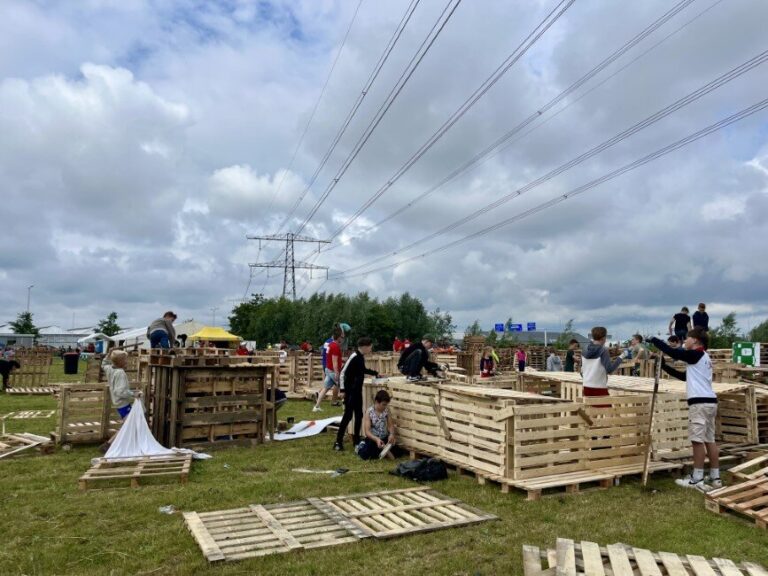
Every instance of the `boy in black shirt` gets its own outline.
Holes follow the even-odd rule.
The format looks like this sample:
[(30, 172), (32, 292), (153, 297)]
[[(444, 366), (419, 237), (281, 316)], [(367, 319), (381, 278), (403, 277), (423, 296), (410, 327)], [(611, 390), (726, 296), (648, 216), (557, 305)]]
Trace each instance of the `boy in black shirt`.
[(336, 441), (333, 448), (337, 451), (343, 451), (343, 439), (347, 428), (354, 414), (355, 421), (354, 426), (353, 441), (355, 446), (359, 445), (363, 414), (363, 382), (366, 374), (378, 377), (380, 373), (366, 368), (364, 355), (372, 352), (372, 340), (367, 337), (361, 337), (357, 343), (357, 347), (348, 359), (341, 370), (340, 379), (341, 388), (344, 392), (344, 404), (345, 408), (341, 423), (338, 430)]
[(691, 318), (689, 315), (689, 309), (686, 307), (682, 307), (681, 312), (675, 314), (669, 325), (669, 334), (678, 336), (681, 342), (684, 342), (687, 336), (688, 331), (692, 328), (691, 323)]
[(398, 361), (398, 368), (402, 374), (406, 376), (408, 381), (419, 381), (423, 379), (421, 373), (422, 369), (426, 369), (426, 371), (434, 376), (440, 376), (441, 369), (439, 365), (429, 360), (429, 350), (432, 349), (434, 340), (431, 336), (427, 335), (422, 338), (421, 342), (417, 342), (412, 344), (403, 350)]

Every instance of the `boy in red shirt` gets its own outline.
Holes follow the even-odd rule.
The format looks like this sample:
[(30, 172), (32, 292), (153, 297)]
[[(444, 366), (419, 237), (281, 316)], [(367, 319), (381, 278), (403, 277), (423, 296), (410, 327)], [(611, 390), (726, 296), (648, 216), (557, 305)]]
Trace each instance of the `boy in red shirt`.
[(340, 328), (335, 327), (332, 335), (334, 340), (329, 343), (326, 354), (324, 386), (318, 395), (316, 404), (313, 408), (313, 412), (318, 412), (322, 411), (321, 405), (322, 401), (329, 390), (333, 389), (333, 401), (335, 406), (338, 401), (340, 374), (343, 365), (342, 360), (341, 344), (344, 339), (344, 334)]

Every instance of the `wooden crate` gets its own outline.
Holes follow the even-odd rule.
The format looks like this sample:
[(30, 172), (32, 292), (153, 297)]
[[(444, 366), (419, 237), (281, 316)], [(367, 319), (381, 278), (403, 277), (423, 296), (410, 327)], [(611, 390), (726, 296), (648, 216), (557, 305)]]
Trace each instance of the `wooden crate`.
[(188, 454), (182, 455), (134, 458), (128, 459), (111, 460), (99, 459), (78, 481), (79, 490), (113, 487), (126, 487), (137, 488), (143, 485), (147, 485), (150, 481), (176, 479), (182, 484), (186, 484), (187, 482), (192, 461), (192, 456)]
[[(579, 573), (588, 576), (603, 576), (607, 574), (618, 576), (663, 576), (768, 576), (767, 572), (761, 566), (744, 561), (739, 568), (732, 560), (718, 558), (708, 559), (695, 555), (681, 555), (665, 552), (654, 552), (621, 544), (615, 544), (602, 547), (595, 543), (586, 541), (574, 544), (573, 540), (557, 538), (556, 549), (539, 551), (539, 547), (523, 545), (524, 576), (574, 576)], [(547, 567), (542, 567), (543, 560)]]
[(47, 361), (43, 362), (33, 362), (21, 361), (21, 369), (15, 369), (10, 373), (8, 386), (11, 388), (27, 388), (46, 387), (49, 381), (50, 357), (47, 357)]
[(707, 510), (717, 513), (733, 512), (745, 516), (754, 522), (758, 528), (768, 529), (768, 477), (762, 475), (756, 478), (742, 482), (738, 484), (721, 488), (707, 493), (705, 499), (705, 506)]
[(203, 367), (187, 366), (152, 366), (153, 389), (151, 430), (156, 439), (166, 447), (200, 447), (231, 444), (250, 444), (264, 442), (267, 433), (274, 433), (273, 404), (266, 400), (266, 391), (273, 386), (275, 369), (274, 365), (255, 365), (247, 364), (225, 365)]
[(120, 428), (121, 423), (118, 419), (116, 411), (112, 407), (110, 394), (107, 384), (61, 384), (58, 403), (56, 430), (50, 434), (57, 444), (90, 443), (100, 443), (112, 436)]
[(719, 440), (726, 442), (731, 442), (747, 444), (755, 443), (759, 441), (757, 404), (754, 386), (746, 386), (741, 390), (718, 394), (718, 412), (716, 433)]
[(267, 505), (253, 505), (235, 509), (203, 513), (191, 512), (184, 513), (185, 521), (205, 556), (211, 562), (236, 560), (304, 549), (311, 549), (345, 544), (368, 538), (385, 538), (472, 524), (497, 518), (469, 507), (457, 500), (448, 498), (426, 487), (412, 488), (324, 498), (310, 498), (295, 502)]

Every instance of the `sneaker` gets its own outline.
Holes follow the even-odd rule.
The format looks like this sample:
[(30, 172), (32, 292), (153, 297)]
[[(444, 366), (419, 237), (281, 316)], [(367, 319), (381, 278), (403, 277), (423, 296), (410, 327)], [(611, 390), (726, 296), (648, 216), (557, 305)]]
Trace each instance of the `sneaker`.
[(343, 446), (341, 443), (335, 442), (333, 448), (334, 451), (340, 452), (344, 450)]
[(312, 410), (313, 413), (322, 412), (322, 408), (321, 408), (318, 406), (314, 406)]
[(705, 493), (722, 488), (722, 482), (720, 478), (715, 479), (706, 479), (697, 486), (697, 489)]
[(685, 488), (694, 488), (702, 490), (704, 486), (704, 481), (703, 477), (698, 480), (694, 480), (690, 475), (683, 478), (675, 480), (675, 483), (679, 486)]
[(332, 406), (337, 407), (342, 405), (341, 401), (336, 401), (332, 403)]
[(359, 452), (359, 451), (364, 443), (365, 442), (360, 442), (362, 443), (357, 444), (354, 449), (355, 454), (358, 454)]
[(419, 375), (415, 375), (417, 376), (407, 376), (406, 379), (407, 382), (418, 382), (424, 380), (423, 376)]

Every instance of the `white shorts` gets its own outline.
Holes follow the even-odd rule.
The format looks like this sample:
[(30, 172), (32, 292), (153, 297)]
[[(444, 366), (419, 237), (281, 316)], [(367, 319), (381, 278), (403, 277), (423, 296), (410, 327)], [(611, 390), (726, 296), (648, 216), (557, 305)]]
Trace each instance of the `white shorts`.
[(711, 403), (703, 403), (689, 405), (689, 440), (693, 443), (715, 443), (715, 434), (717, 410), (717, 404)]

